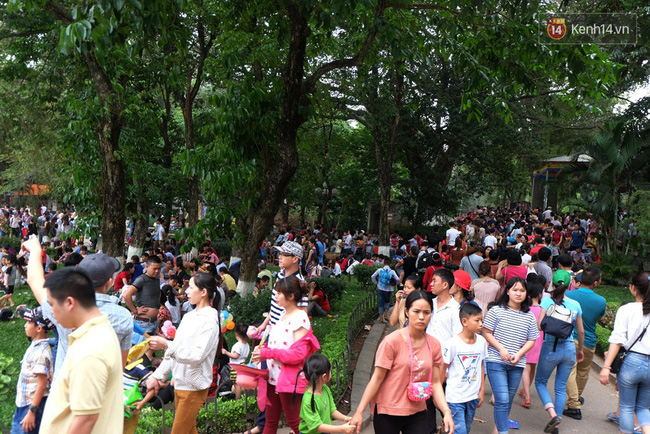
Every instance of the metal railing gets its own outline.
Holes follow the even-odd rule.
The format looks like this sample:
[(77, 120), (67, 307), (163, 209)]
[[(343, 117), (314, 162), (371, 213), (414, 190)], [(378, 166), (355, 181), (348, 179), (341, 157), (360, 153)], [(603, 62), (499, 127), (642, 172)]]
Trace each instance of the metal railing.
[[(351, 385), (351, 361), (352, 355), (351, 346), (365, 324), (367, 320), (373, 317), (377, 314), (377, 305), (378, 301), (376, 292), (372, 292), (361, 301), (357, 305), (350, 315), (347, 330), (347, 342), (344, 350), (334, 359), (330, 361), (332, 366), (332, 372), (331, 389), (336, 402), (339, 403), (343, 397), (346, 389)], [(218, 409), (217, 393), (215, 396), (207, 399), (204, 405), (207, 412), (208, 404), (214, 403), (214, 418), (208, 417), (205, 424), (206, 429), (210, 432), (216, 431)], [(171, 427), (165, 427), (165, 414), (171, 411), (173, 415), (175, 411), (173, 402), (162, 405), (162, 413), (161, 434), (171, 434)], [(246, 400), (245, 408), (248, 412), (248, 397), (256, 395), (256, 391), (244, 391), (242, 398)], [(247, 419), (254, 418), (254, 413), (247, 413)], [(159, 400), (158, 396), (154, 397)]]

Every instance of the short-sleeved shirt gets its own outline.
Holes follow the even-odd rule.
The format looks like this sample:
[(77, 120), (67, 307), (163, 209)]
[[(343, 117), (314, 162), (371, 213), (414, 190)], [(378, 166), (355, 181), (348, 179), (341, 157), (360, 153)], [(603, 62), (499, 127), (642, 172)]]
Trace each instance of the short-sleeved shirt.
[(406, 336), (407, 330), (401, 329), (386, 336), (380, 345), (376, 355), (375, 366), (389, 370), (374, 399), (378, 413), (399, 416), (406, 416), (426, 410), (426, 405), (424, 401), (415, 402), (408, 399), (406, 392), (409, 382), (416, 382), (429, 381), (432, 366), (442, 367), (443, 361), (440, 343), (436, 338), (425, 334), (429, 346), (425, 341), (421, 346), (413, 348), (413, 372), (411, 376), (411, 363), (409, 347)]
[[(572, 320), (574, 324), (578, 316), (582, 316), (582, 308), (578, 302), (567, 297), (564, 297), (563, 301), (561, 306), (566, 308), (570, 310), (572, 315)], [(557, 305), (551, 297), (547, 297), (542, 299), (540, 306), (548, 312), (549, 307), (553, 305)], [(558, 339), (558, 342), (563, 342), (569, 340), (573, 340), (573, 336), (566, 339), (557, 338), (545, 332), (544, 338), (544, 342), (555, 342), (555, 339)]]
[[(272, 326), (276, 324), (285, 311), (283, 307), (279, 306), (276, 301), (276, 296), (277, 292), (274, 285), (272, 293), (271, 302), (270, 317), (269, 326)], [(308, 299), (308, 295), (305, 295), (297, 305), (299, 307), (307, 307), (309, 303)], [(286, 277), (290, 277), (292, 275), (286, 276), (283, 268), (278, 274), (277, 279), (275, 283), (277, 286), (277, 282)], [(293, 274), (293, 275), (301, 281), (305, 279), (299, 271)]]
[[(596, 344), (596, 326), (598, 319), (605, 315), (606, 305), (606, 299), (588, 288), (580, 287), (577, 290), (565, 293), (567, 297), (578, 302), (582, 309), (582, 317), (585, 335), (584, 340), (584, 346), (588, 348), (595, 348)], [(577, 332), (574, 328), (573, 339), (578, 340)]]
[[(331, 391), (327, 385), (323, 385), (322, 394), (315, 394), (307, 390), (304, 394), (302, 399), (300, 415), (301, 421), (299, 427), (300, 432), (304, 434), (314, 434), (319, 433), (318, 428), (321, 424), (332, 424), (332, 413), (337, 410)], [(312, 411), (312, 399), (313, 401), (315, 411)]]
[(232, 347), (230, 352), (239, 354), (239, 357), (235, 359), (230, 358), (229, 363), (232, 364), (244, 364), (250, 352), (250, 347), (248, 343), (242, 343), (237, 341)]
[[(310, 329), (311, 327), (308, 315), (302, 310), (298, 310), (289, 318), (285, 319), (285, 312), (280, 319), (271, 329), (268, 340), (268, 344), (269, 348), (278, 349), (288, 349), (295, 341), (294, 336), (294, 332), (301, 328)], [(269, 370), (269, 378), (268, 382), (273, 385), (276, 385), (283, 364), (270, 358), (267, 362)]]
[(145, 274), (143, 274), (134, 281), (132, 285), (137, 289), (135, 297), (136, 304), (139, 306), (143, 306), (151, 308), (159, 309), (161, 305), (160, 302), (160, 278), (151, 278)]
[(122, 361), (117, 338), (105, 314), (88, 321), (70, 333), (68, 354), (63, 364), (59, 369), (60, 373), (53, 385), (43, 416), (40, 430), (41, 434), (56, 434), (69, 432), (70, 426), (76, 416), (99, 414), (93, 430), (93, 434), (111, 434), (123, 426), (123, 396)]
[(446, 400), (450, 403), (464, 403), (478, 398), (478, 394), (481, 386), (482, 378), (482, 366), (487, 354), (487, 341), (480, 335), (476, 335), (476, 341), (472, 344), (465, 343), (457, 334), (443, 345), (443, 360), (448, 366), (448, 373), (446, 391)]
[[(133, 325), (133, 320), (128, 310), (122, 307), (117, 304), (117, 298), (103, 294), (96, 293), (96, 302), (100, 311), (108, 316), (109, 321), (113, 327), (118, 339), (121, 351), (125, 351), (130, 349), (132, 343)], [(43, 315), (51, 321), (56, 327), (58, 335), (58, 343), (54, 367), (55, 367), (53, 381), (56, 381), (67, 354), (69, 337), (71, 330), (60, 325), (52, 313), (52, 308), (47, 299), (43, 299), (43, 302), (41, 306)]]
[(16, 407), (23, 407), (32, 404), (34, 394), (37, 388), (38, 382), (37, 374), (41, 374), (45, 375), (47, 380), (45, 390), (43, 396), (48, 396), (53, 376), (52, 353), (49, 344), (49, 339), (33, 340), (25, 353), (21, 362), (21, 369), (17, 385)]
[[(528, 340), (533, 341), (539, 337), (538, 325), (534, 315), (531, 311), (525, 313), (508, 307), (494, 306), (486, 313), (483, 323), (483, 327), (492, 332), (496, 340), (504, 346), (508, 351), (512, 355), (518, 352)], [(502, 360), (499, 351), (494, 347), (490, 345), (488, 349), (487, 361), (505, 364), (511, 364)], [(516, 366), (524, 368), (526, 363), (526, 357), (523, 355)]]
[(460, 264), (464, 271), (469, 273), (472, 281), (480, 278), (478, 271), (480, 265), (484, 260), (482, 257), (476, 254), (472, 254), (462, 258)]
[(460, 305), (456, 300), (452, 298), (443, 306), (438, 306), (437, 298), (433, 300), (433, 312), (429, 323), (425, 332), (434, 337), (442, 344), (454, 336), (462, 331), (462, 325), (459, 318)]
[(148, 379), (152, 372), (147, 369), (144, 365), (140, 363), (134, 366), (130, 369), (125, 369), (123, 375), (123, 390), (126, 391), (131, 389), (136, 384), (144, 387), (144, 382)]
[(550, 284), (552, 281), (553, 276), (553, 272), (551, 268), (547, 263), (542, 261), (537, 261), (533, 266), (534, 269), (537, 274), (540, 275), (544, 276), (546, 278), (546, 282)]
[(116, 276), (114, 286), (115, 292), (120, 293), (121, 289), (125, 286), (122, 279), (126, 279), (128, 283), (129, 282), (131, 278), (131, 274), (127, 271), (122, 271)]

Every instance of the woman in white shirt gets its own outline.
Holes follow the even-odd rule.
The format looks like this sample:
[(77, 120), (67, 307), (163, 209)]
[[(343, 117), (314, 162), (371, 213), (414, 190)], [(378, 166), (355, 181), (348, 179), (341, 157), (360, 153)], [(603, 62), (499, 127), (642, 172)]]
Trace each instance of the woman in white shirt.
[(645, 433), (649, 432), (650, 419), (650, 333), (645, 333), (650, 321), (650, 274), (639, 271), (632, 276), (629, 289), (636, 301), (620, 307), (616, 315), (613, 331), (609, 339), (610, 345), (600, 375), (600, 382), (605, 385), (609, 383), (610, 367), (622, 345), (628, 350), (617, 377), (620, 401), (620, 431), (624, 433), (634, 433), (634, 415), (636, 414), (639, 424)]
[(219, 312), (211, 307), (213, 297), (219, 297), (215, 279), (209, 274), (197, 273), (190, 280), (186, 294), (190, 303), (197, 307), (184, 316), (178, 328), (173, 342), (158, 336), (150, 338), (150, 348), (154, 350), (165, 350), (163, 361), (146, 383), (148, 389), (158, 390), (168, 378), (171, 372), (175, 382), (174, 387), (176, 412), (172, 429), (172, 434), (189, 433), (196, 433), (196, 418), (200, 409), (204, 403), (213, 377), (212, 368), (219, 341), (219, 332), (221, 328)]

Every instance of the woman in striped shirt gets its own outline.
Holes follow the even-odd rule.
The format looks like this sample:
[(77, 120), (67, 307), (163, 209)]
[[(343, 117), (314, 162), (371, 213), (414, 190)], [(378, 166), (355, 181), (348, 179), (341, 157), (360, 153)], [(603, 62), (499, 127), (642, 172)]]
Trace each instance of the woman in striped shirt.
[(486, 362), (487, 373), (495, 399), (494, 416), (497, 434), (504, 434), (508, 432), (508, 416), (521, 379), (526, 362), (525, 354), (532, 348), (539, 334), (537, 322), (529, 307), (530, 302), (528, 297), (525, 279), (514, 277), (507, 282), (505, 290), (496, 302), (490, 306), (483, 323), (483, 335), (489, 344)]

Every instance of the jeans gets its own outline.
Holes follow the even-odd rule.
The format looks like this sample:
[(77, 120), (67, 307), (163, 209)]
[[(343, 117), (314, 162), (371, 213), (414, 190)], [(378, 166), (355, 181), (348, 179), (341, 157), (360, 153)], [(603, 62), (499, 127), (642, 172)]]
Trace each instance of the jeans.
[(134, 323), (136, 323), (145, 333), (154, 334), (158, 329), (158, 322), (157, 320), (153, 322), (147, 322), (134, 319)]
[(515, 366), (508, 363), (493, 362), (487, 361), (487, 375), (490, 382), (495, 400), (494, 411), (494, 418), (498, 433), (503, 434), (508, 433), (508, 421), (509, 413), (523, 373), (524, 368)]
[(27, 414), (29, 410), (29, 405), (21, 407), (16, 407), (15, 412), (13, 416), (11, 428), (11, 434), (22, 434), (26, 433), (31, 434), (37, 434), (39, 431), (44, 408), (46, 403), (47, 397), (43, 397), (38, 407), (38, 409), (35, 415), (35, 428), (31, 431), (23, 431), (21, 423), (23, 419)]
[[(576, 361), (576, 347), (572, 340), (562, 342), (558, 342), (555, 351), (553, 351), (554, 342), (544, 342), (541, 348), (535, 381), (536, 388), (545, 409), (554, 407), (560, 415), (563, 411), (566, 400), (566, 392), (567, 382)], [(555, 393), (555, 405), (554, 405), (547, 387), (549, 377), (557, 367), (554, 387)]]
[(620, 428), (623, 433), (632, 433), (634, 430), (634, 414), (636, 414), (640, 427), (650, 426), (650, 356), (632, 352), (628, 352), (625, 358), (620, 371), (617, 377), (620, 400)]
[(459, 434), (469, 434), (479, 400), (475, 399), (464, 403), (447, 403), (451, 411), (455, 426), (454, 433)]
[(387, 291), (379, 290), (378, 288), (378, 303), (379, 315), (383, 315), (384, 311), (389, 309), (390, 307), (390, 303), (392, 292), (393, 291)]

